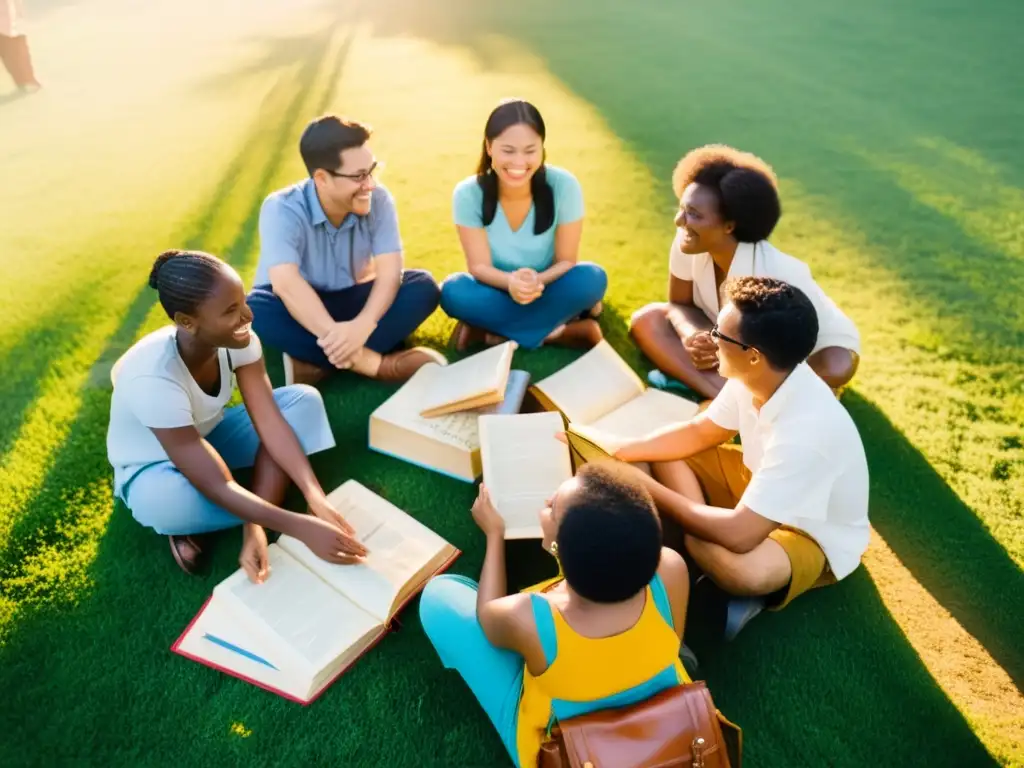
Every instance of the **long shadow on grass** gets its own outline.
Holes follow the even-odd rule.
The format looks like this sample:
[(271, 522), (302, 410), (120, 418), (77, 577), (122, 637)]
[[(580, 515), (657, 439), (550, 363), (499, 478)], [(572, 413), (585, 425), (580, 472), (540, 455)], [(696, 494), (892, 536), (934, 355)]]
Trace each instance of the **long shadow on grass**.
[[(1008, 125), (995, 118), (1008, 110), (1018, 110), (1020, 99), (1009, 99), (1015, 88), (1004, 75), (1012, 47), (1010, 25), (979, 17), (975, 10), (952, 11), (936, 19), (930, 4), (907, 9), (876, 0), (861, 5), (802, 3), (784, 9), (755, 1), (709, 7), (641, 0), (627, 7), (607, 0), (571, 0), (548, 7), (541, 0), (527, 0), (514, 6), (447, 0), (443, 11), (410, 0), (383, 0), (371, 10), (376, 35), (415, 36), (470, 50), (484, 67), (492, 65), (491, 35), (513, 37), (528, 46), (574, 92), (600, 110), (610, 126), (661, 179), (666, 199), (672, 201), (668, 183), (674, 163), (692, 146), (721, 141), (752, 150), (769, 159), (784, 179), (794, 179), (816, 199), (828, 201), (828, 208), (815, 212), (827, 216), (837, 211), (865, 243), (865, 255), (913, 287), (915, 301), (931, 310), (925, 319), (959, 358), (989, 363), (993, 358), (1020, 360), (1024, 348), (1024, 262), (1008, 247), (979, 243), (956, 215), (937, 212), (899, 184), (889, 171), (869, 161), (873, 150), (882, 149), (919, 168), (933, 168), (934, 152), (922, 147), (921, 138), (940, 136), (990, 159), (1009, 180), (1024, 176), (1020, 154), (1006, 151)], [(964, 168), (935, 193), (980, 199), (989, 179)], [(930, 34), (912, 42), (892, 31), (907, 23), (926, 25)], [(964, 34), (972, 34), (970, 67), (964, 67)], [(1020, 14), (1019, 6), (1001, 8), (1001, 14)], [(965, 116), (964, 104), (974, 104), (980, 111)], [(866, 62), (889, 61), (882, 78), (877, 64)], [(815, 263), (818, 254), (797, 254)], [(673, 224), (666, 218), (666, 243)], [(992, 38), (1006, 39), (1005, 51)]]
[(1024, 649), (1020, 643), (1021, 619), (1024, 614), (1024, 574), (998, 541), (994, 540), (977, 517), (876, 405), (850, 390), (843, 400), (858, 426), (867, 452), (872, 483), (871, 508), (872, 524), (915, 577), (988, 651), (1019, 686), (1024, 677)]
[[(942, 136), (988, 159), (1009, 180), (1024, 175), (1021, 157), (1004, 151), (1007, 128), (994, 116), (1019, 107), (1020, 100), (1005, 104), (999, 98), (1015, 88), (1003, 76), (1007, 52), (993, 49), (993, 40), (1013, 37), (1008, 27), (963, 8), (937, 17), (928, 3), (896, 7), (878, 0), (856, 5), (802, 2), (785, 7), (747, 1), (708, 8), (641, 0), (626, 7), (607, 0), (572, 0), (542, 9), (540, 0), (508, 6), (448, 0), (444, 14), (406, 0), (386, 0), (375, 5), (374, 34), (415, 36), (473, 51), (484, 68), (491, 65), (490, 35), (513, 37), (526, 45), (576, 94), (589, 101), (666, 185), (676, 160), (689, 148), (714, 140), (734, 144), (768, 157), (783, 178), (795, 179), (814, 199), (828, 202), (814, 213), (839, 217), (865, 244), (865, 256), (910, 286), (912, 301), (952, 356), (973, 363), (1024, 361), (1024, 263), (1013, 249), (977, 240), (958, 216), (940, 212), (902, 185), (894, 166), (927, 169), (941, 160), (921, 137)], [(923, 584), (960, 619), (1019, 680), (1024, 667), (1010, 646), (1020, 631), (1022, 589), (1006, 604), (1008, 585), (1020, 583), (1020, 571), (961, 501), (875, 408), (854, 397), (852, 409), (871, 437), (867, 448), (877, 471), (873, 487), (885, 536)], [(948, 189), (929, 190), (969, 201), (982, 198), (992, 176), (946, 160)], [(897, 46), (890, 22), (926, 25), (930, 35)], [(985, 416), (998, 424), (1012, 420), (1012, 414), (996, 409)], [(884, 79), (870, 61), (890, 63)], [(962, 104), (976, 105), (981, 114), (962, 115)], [(1019, 16), (1023, 7), (1007, 6), (1001, 12)], [(979, 93), (988, 93), (993, 102), (979, 103)], [(796, 254), (813, 261), (819, 254)], [(890, 460), (897, 454), (908, 466)]]
[[(82, 465), (88, 463), (85, 454), (103, 456), (105, 443), (103, 435), (108, 413), (109, 367), (134, 341), (155, 301), (155, 294), (147, 285), (133, 299), (117, 329), (92, 367), (91, 380), (103, 390), (99, 399), (84, 404), (64, 446), (55, 458), (38, 495), (12, 514), (15, 519), (10, 538), (0, 552), (0, 573), (8, 584), (19, 577), (14, 573), (31, 554), (58, 540), (68, 522), (64, 501), (65, 489), (84, 486), (99, 479), (95, 474), (72, 483)], [(336, 83), (336, 76), (348, 52), (350, 37), (345, 39), (332, 56), (328, 56), (338, 26), (334, 25), (326, 28), (310, 40), (305, 57), (297, 62), (298, 68), (276, 88), (264, 112), (272, 116), (265, 122), (262, 114), (251, 140), (243, 144), (238, 158), (229, 166), (224, 180), (217, 187), (217, 193), (226, 193), (241, 167), (259, 164), (259, 177), (247, 195), (243, 218), (224, 255), (240, 269), (252, 249), (261, 204), (269, 189), (269, 183), (279, 171), (289, 139), (310, 116), (323, 108)], [(190, 247), (200, 247), (208, 230), (219, 218), (223, 197), (215, 197), (187, 242)], [(329, 76), (321, 92), (310, 92), (310, 88), (318, 76), (324, 73)]]
[[(403, 627), (367, 655), (308, 710), (169, 653), (167, 649), (216, 584), (236, 567), (237, 531), (222, 537), (210, 577), (189, 579), (172, 564), (162, 538), (141, 530), (119, 504), (104, 531), (89, 573), (96, 586), (76, 605), (50, 605), (22, 616), (0, 655), (0, 685), (5, 692), (0, 723), (10, 737), (4, 753), (11, 765), (29, 764), (43, 755), (49, 764), (88, 762), (190, 766), (230, 764), (309, 765), (331, 760), (347, 765), (506, 765), (504, 754), (493, 729), (455, 673), (443, 669), (420, 628), (414, 604), (402, 616)], [(980, 766), (992, 763), (970, 728), (929, 675), (890, 616), (865, 571), (838, 585), (803, 597), (781, 614), (761, 617), (732, 646), (700, 641), (702, 616), (690, 614), (690, 632), (719, 707), (746, 728), (748, 763), (760, 766), (824, 765), (854, 768), (871, 764), (881, 752), (892, 765)], [(364, 450), (368, 416), (391, 389), (370, 381), (325, 387), (325, 398), (340, 448), (315, 458), (314, 464), (326, 487), (353, 476), (399, 505), (465, 551), (453, 570), (477, 578), (484, 544), (469, 515), (474, 487)], [(511, 584), (516, 589), (553, 573), (554, 562), (531, 541), (509, 545)], [(540, 378), (565, 363), (565, 349), (517, 354), (516, 363)], [(77, 477), (105, 480), (106, 464), (94, 451)], [(61, 696), (60, 716), (15, 719), (15, 714), (34, 712)], [(87, 393), (90, 412), (102, 411), (102, 392)], [(242, 739), (231, 730), (236, 723), (251, 736)], [(102, 430), (104, 419), (94, 418), (93, 437)], [(89, 437), (84, 422), (75, 437)]]
[[(258, 121), (214, 187), (200, 215), (175, 246), (187, 248), (210, 248), (209, 237), (226, 221), (238, 215), (232, 208), (241, 187), (246, 195), (244, 221), (232, 240), (219, 255), (240, 268), (244, 268), (258, 230), (258, 209), (291, 146), (289, 142), (303, 121), (325, 109), (336, 80), (330, 77), (324, 90), (311, 99), (309, 89), (320, 72), (337, 72), (348, 51), (351, 38), (347, 37), (328, 64), (324, 64), (340, 22), (335, 21), (297, 47), (293, 38), (286, 38), (281, 50), (275, 52), (272, 41), (263, 41), (268, 51), (263, 62), (276, 68), (290, 66), (266, 96)], [(38, 393), (42, 381), (62, 354), (66, 354), (90, 327), (96, 315), (106, 308), (93, 306), (94, 284), (76, 286), (74, 294), (59, 304), (59, 308), (42, 318), (0, 361), (5, 376), (0, 385), (0, 402), (4, 411), (0, 419), (0, 462), (5, 457)], [(110, 388), (109, 373), (116, 359), (133, 344), (156, 300), (154, 292), (145, 283), (124, 311), (123, 319), (89, 373), (91, 385)], [(124, 280), (123, 275), (103, 271), (96, 280)]]
[[(169, 569), (163, 539), (142, 532), (120, 504), (110, 519), (110, 470), (103, 447), (110, 399), (105, 385), (85, 389), (82, 408), (35, 496), (11, 514), (17, 518), (10, 539), (0, 555), (0, 595), (12, 611), (6, 618), (0, 656), (2, 686), (19, 685), (19, 696), (5, 699), (0, 715), (11, 723), (3, 731), (27, 736), (6, 756), (14, 764), (37, 762), (43, 743), (49, 764), (96, 759), (96, 745), (70, 732), (100, 734), (110, 759), (137, 762), (179, 764), (181, 734), (173, 727), (154, 734), (150, 724), (165, 719), (165, 686), (172, 686), (179, 667), (169, 667), (148, 685), (137, 676), (137, 667), (122, 664), (125, 653), (138, 659), (167, 646), (166, 624), (153, 623), (152, 609), (169, 608), (175, 622), (195, 608), (196, 591), (210, 588)], [(348, 50), (348, 38), (331, 52), (338, 25), (334, 23), (310, 38), (296, 69), (273, 90), (251, 138), (227, 170), (210, 205), (187, 240), (191, 247), (202, 247), (207, 231), (226, 215), (220, 207), (245, 167), (260, 168), (226, 255), (241, 269), (252, 248), (260, 204), (281, 164), (288, 143), (310, 116), (324, 110)], [(109, 364), (134, 341), (155, 299), (145, 288), (132, 301), (120, 325), (94, 366), (93, 384), (103, 384)], [(25, 713), (40, 712), (57, 696), (65, 701), (59, 718), (31, 717), (26, 727)], [(205, 748), (184, 757), (184, 764), (210, 765)], [(138, 721), (132, 713), (147, 705), (154, 707), (145, 721)], [(195, 700), (191, 679), (178, 701)], [(67, 697), (67, 691), (80, 690), (84, 687), (98, 695)], [(320, 91), (310, 90), (320, 76), (327, 78)], [(155, 753), (152, 741), (165, 738)], [(92, 557), (95, 541), (100, 541), (99, 553)], [(138, 732), (125, 739), (133, 724)]]

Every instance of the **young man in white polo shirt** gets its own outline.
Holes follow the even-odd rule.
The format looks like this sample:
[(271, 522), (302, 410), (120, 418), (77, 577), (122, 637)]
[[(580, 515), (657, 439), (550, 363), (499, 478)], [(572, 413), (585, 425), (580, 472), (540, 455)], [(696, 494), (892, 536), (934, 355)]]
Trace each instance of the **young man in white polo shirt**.
[[(686, 423), (668, 426), (643, 440), (623, 446), (613, 454), (624, 462), (652, 462), (653, 478), (644, 476), (661, 512), (677, 520), (686, 531), (686, 548), (702, 570), (734, 599), (729, 606), (725, 636), (731, 640), (762, 608), (780, 609), (803, 592), (840, 580), (855, 570), (869, 542), (868, 502), (869, 480), (865, 452), (856, 425), (825, 382), (805, 362), (817, 342), (818, 324), (814, 305), (800, 289), (772, 278), (742, 277), (723, 286), (726, 302), (711, 333), (717, 345), (719, 372), (729, 381), (705, 411)], [(739, 432), (743, 448), (729, 442)]]

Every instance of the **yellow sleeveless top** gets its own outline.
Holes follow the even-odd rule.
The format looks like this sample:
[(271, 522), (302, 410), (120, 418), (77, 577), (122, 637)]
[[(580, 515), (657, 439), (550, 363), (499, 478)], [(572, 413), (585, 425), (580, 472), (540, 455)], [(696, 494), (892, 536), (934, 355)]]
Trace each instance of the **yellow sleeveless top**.
[(539, 593), (560, 581), (558, 577), (525, 590), (531, 595), (537, 629), (549, 666), (541, 675), (534, 677), (524, 663), (523, 688), (519, 704), (516, 741), (519, 764), (522, 768), (535, 768), (540, 747), (552, 722), (611, 707), (627, 706), (644, 700), (669, 687), (690, 682), (679, 658), (680, 641), (673, 628), (671, 609), (660, 575), (655, 577), (647, 588), (644, 608), (638, 621), (629, 629), (619, 634), (599, 639), (587, 638), (576, 633), (557, 610)]

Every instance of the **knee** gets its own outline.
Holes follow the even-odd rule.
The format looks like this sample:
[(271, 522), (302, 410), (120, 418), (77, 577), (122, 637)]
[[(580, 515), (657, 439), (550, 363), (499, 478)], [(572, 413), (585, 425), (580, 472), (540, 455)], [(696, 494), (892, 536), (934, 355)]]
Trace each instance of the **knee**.
[(739, 596), (767, 594), (770, 590), (772, 576), (766, 568), (760, 567), (756, 559), (733, 553), (721, 546), (687, 534), (684, 539), (684, 545), (697, 564), (721, 589), (730, 594)]
[(426, 309), (428, 314), (438, 307), (440, 295), (440, 289), (436, 281), (430, 273), (425, 270), (406, 270), (405, 276), (401, 289), (417, 306)]
[(446, 278), (440, 288), (440, 306), (445, 313), (453, 317), (462, 314), (466, 305), (471, 299), (472, 292), (478, 285), (475, 279), (469, 273), (456, 273)]
[(600, 266), (591, 262), (577, 263), (573, 269), (574, 276), (578, 283), (578, 288), (588, 306), (595, 304), (603, 299), (607, 289), (608, 279), (605, 270)]
[(128, 505), (134, 519), (143, 526), (149, 528), (162, 535), (178, 534), (180, 526), (176, 524), (183, 508), (187, 507), (194, 492), (187, 480), (177, 477), (170, 471), (161, 471), (150, 477), (145, 473), (136, 478), (132, 483), (128, 497)]
[(292, 384), (281, 388), (275, 391), (275, 398), (283, 414), (289, 422), (313, 417), (318, 418), (326, 418), (326, 410), (322, 395), (315, 387), (305, 384)]
[(629, 332), (635, 336), (646, 334), (667, 324), (667, 311), (668, 305), (664, 303), (651, 303), (634, 312), (630, 319)]
[(859, 356), (851, 350), (842, 347), (835, 346), (823, 348), (813, 355), (808, 361), (813, 370), (831, 387), (835, 389), (845, 386), (855, 375), (859, 362)]
[[(422, 590), (419, 607), (419, 616), (424, 632), (436, 647), (439, 638), (443, 637), (446, 631), (460, 616), (459, 605), (465, 602), (463, 593), (468, 589), (459, 577), (452, 575), (441, 575), (431, 579)], [(475, 595), (473, 595), (473, 605), (475, 614)]]

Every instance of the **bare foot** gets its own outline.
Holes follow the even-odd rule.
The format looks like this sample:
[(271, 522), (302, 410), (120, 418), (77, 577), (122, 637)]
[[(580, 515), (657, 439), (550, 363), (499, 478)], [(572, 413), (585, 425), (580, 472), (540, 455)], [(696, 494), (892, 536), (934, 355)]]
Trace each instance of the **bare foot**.
[(411, 349), (390, 353), (382, 356), (378, 370), (374, 378), (380, 381), (393, 382), (405, 382), (415, 374), (424, 365), (431, 363), (446, 365), (447, 361), (443, 355), (435, 350), (422, 347), (415, 347)]
[(603, 301), (598, 301), (588, 312), (589, 317), (596, 319), (602, 314), (603, 310)]

